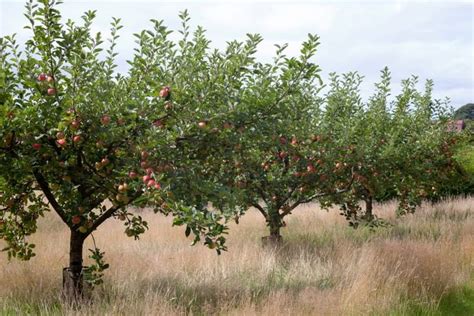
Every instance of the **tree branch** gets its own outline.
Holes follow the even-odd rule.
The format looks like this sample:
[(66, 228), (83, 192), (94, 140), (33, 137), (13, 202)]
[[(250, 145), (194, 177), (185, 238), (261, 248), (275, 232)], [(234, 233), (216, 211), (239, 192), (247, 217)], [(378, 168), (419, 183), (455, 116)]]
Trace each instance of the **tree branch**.
[(50, 204), (63, 221), (65, 223), (69, 226), (68, 220), (66, 215), (62, 208), (56, 200), (49, 187), (48, 183), (41, 173), (36, 170), (33, 170), (33, 173), (41, 189), (45, 195), (48, 200)]
[(267, 218), (268, 215), (267, 214), (263, 207), (261, 206), (257, 203), (252, 203), (251, 206), (252, 206), (259, 210), (264, 217)]

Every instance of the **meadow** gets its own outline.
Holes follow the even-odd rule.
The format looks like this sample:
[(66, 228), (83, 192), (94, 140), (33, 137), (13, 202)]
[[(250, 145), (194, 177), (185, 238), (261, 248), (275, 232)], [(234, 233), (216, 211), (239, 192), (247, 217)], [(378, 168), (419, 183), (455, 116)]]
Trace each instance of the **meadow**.
[[(243, 217), (239, 225), (232, 224), (228, 238), (228, 251), (219, 256), (213, 251), (198, 245), (190, 246), (191, 240), (185, 238), (181, 227), (171, 227), (171, 219), (145, 210), (142, 215), (149, 223), (150, 229), (138, 242), (125, 236), (122, 222), (112, 219), (99, 231), (94, 234), (98, 247), (106, 253), (106, 260), (112, 265), (105, 275), (104, 283), (93, 291), (91, 303), (76, 310), (61, 303), (61, 269), (67, 265), (69, 234), (55, 214), (51, 213), (39, 221), (39, 231), (31, 238), (37, 245), (37, 256), (28, 262), (8, 261), (5, 254), (0, 255), (0, 315), (32, 314), (37, 315), (180, 315), (184, 314), (201, 315), (215, 314), (226, 315), (474, 315), (474, 198), (446, 200), (435, 205), (425, 204), (414, 214), (399, 218), (394, 216), (395, 202), (375, 206), (375, 213), (392, 224), (388, 227), (351, 229), (337, 210), (324, 211), (312, 204), (300, 207), (287, 219), (287, 226), (283, 229), (284, 245), (279, 248), (262, 247), (260, 238), (267, 234), (262, 217), (253, 210)], [(86, 249), (91, 246), (89, 237)]]

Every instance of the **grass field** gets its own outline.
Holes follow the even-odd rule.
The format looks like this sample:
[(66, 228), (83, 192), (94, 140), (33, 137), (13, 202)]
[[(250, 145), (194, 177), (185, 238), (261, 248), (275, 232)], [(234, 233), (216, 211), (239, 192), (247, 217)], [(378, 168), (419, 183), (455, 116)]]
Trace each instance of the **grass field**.
[(77, 311), (61, 305), (59, 297), (61, 285), (61, 269), (67, 262), (68, 232), (53, 213), (41, 220), (39, 232), (32, 238), (37, 244), (37, 256), (29, 262), (7, 261), (5, 253), (0, 256), (0, 314), (11, 315), (23, 314), (138, 315), (210, 314), (243, 315), (474, 315), (474, 199), (444, 201), (434, 206), (425, 205), (415, 214), (399, 219), (393, 217), (395, 204), (376, 205), (376, 213), (394, 225), (387, 228), (352, 230), (337, 211), (325, 212), (312, 205), (299, 208), (289, 217), (284, 232), (285, 244), (280, 250), (262, 249), (259, 238), (266, 234), (263, 220), (259, 214), (250, 211), (242, 220), (241, 225), (232, 225), (228, 241), (229, 251), (220, 256), (201, 246), (190, 247), (182, 228), (171, 227), (171, 219), (145, 212), (144, 217), (149, 221), (150, 229), (139, 242), (124, 236), (122, 223), (112, 220), (94, 235), (99, 248), (106, 251), (106, 259), (112, 266), (106, 273), (105, 283), (94, 291), (93, 303)]

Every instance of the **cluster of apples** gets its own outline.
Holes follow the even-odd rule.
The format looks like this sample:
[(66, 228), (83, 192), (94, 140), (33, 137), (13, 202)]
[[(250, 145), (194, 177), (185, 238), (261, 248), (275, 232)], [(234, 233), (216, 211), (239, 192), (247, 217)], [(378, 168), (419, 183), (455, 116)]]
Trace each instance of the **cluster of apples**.
[(53, 76), (42, 73), (40, 74), (39, 74), (37, 78), (38, 82), (43, 85), (47, 87), (46, 93), (48, 96), (52, 96), (56, 94), (56, 90), (55, 88), (51, 86), (54, 82), (54, 78)]
[[(153, 168), (149, 166), (148, 160), (149, 154), (147, 151), (142, 151), (141, 154), (141, 161), (140, 165), (143, 170), (145, 171), (145, 175), (141, 178), (143, 182), (148, 188), (161, 189), (161, 185), (153, 179), (154, 172)], [(138, 175), (135, 171), (131, 171), (129, 174), (130, 177), (133, 178), (137, 177)]]

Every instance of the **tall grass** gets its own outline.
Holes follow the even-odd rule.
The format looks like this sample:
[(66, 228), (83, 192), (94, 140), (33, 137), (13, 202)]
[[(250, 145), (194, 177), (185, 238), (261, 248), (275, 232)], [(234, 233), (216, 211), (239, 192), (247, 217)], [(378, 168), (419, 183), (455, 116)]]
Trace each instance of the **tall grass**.
[(435, 315), (452, 303), (463, 311), (464, 306), (456, 304), (456, 291), (470, 285), (474, 271), (474, 199), (453, 199), (432, 206), (426, 204), (415, 214), (398, 219), (394, 215), (395, 204), (376, 205), (376, 213), (390, 222), (393, 226), (371, 230), (367, 228), (352, 230), (336, 210), (326, 212), (313, 205), (300, 207), (288, 219), (284, 233), (285, 243), (280, 249), (261, 248), (260, 237), (266, 235), (264, 222), (259, 214), (251, 211), (242, 220), (240, 225), (232, 225), (228, 239), (229, 251), (220, 256), (200, 246), (190, 247), (191, 240), (184, 238), (183, 228), (171, 227), (171, 219), (145, 212), (143, 216), (149, 221), (150, 229), (139, 242), (126, 237), (121, 222), (111, 220), (94, 235), (99, 248), (106, 251), (106, 258), (112, 267), (106, 272), (105, 284), (94, 290), (92, 303), (78, 311), (62, 305), (59, 296), (61, 285), (61, 270), (67, 263), (68, 232), (53, 213), (41, 220), (39, 232), (32, 238), (37, 245), (37, 256), (29, 262), (8, 262), (5, 255), (0, 256), (0, 314), (153, 315), (196, 314), (260, 315), (403, 315), (415, 313)]

